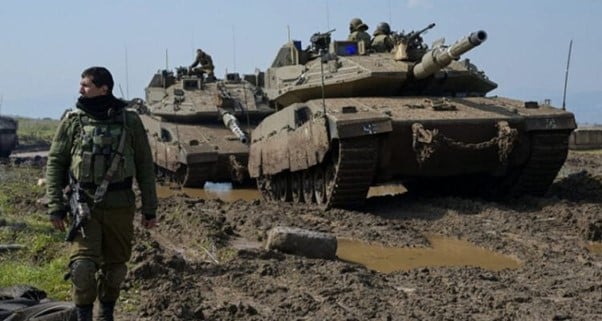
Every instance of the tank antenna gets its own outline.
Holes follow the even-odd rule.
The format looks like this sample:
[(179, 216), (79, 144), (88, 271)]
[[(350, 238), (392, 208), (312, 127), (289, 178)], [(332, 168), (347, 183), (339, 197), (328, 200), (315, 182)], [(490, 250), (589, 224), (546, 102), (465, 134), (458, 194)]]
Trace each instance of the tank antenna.
[(290, 48), (291, 62), (291, 64), (296, 64), (294, 50), (293, 46), (291, 44), (290, 27), (291, 26), (287, 25), (287, 40), (289, 44)]
[(126, 86), (126, 99), (129, 99), (129, 80), (128, 61), (128, 54), (127, 45), (125, 48), (125, 68)]
[(324, 70), (323, 66), (326, 54), (324, 49), (320, 49), (320, 53), (321, 59), (320, 63), (321, 79), (321, 93), (323, 112), (324, 116), (326, 116), (325, 96), (324, 74)]
[(166, 66), (166, 70), (169, 70), (168, 59), (168, 49), (166, 49), (165, 52), (165, 58)]
[(388, 3), (388, 17), (389, 19), (388, 21), (391, 25), (392, 21), (392, 17), (391, 4), (391, 0), (389, 0)]
[(126, 97), (124, 95), (121, 84), (119, 82), (118, 88), (119, 86), (120, 93), (122, 98), (126, 99)]
[(329, 5), (328, 0), (326, 2), (326, 17), (327, 29), (330, 29), (329, 9)]
[(235, 73), (237, 71), (236, 60), (236, 45), (235, 28), (233, 24), (232, 27), (232, 34), (233, 52), (233, 69)]
[(567, 62), (565, 74), (564, 88), (563, 95), (562, 110), (566, 110), (566, 104), (565, 106), (566, 100), (566, 94), (568, 79), (569, 67), (571, 55), (572, 48), (572, 44), (573, 42), (571, 38), (569, 45), (569, 48)]

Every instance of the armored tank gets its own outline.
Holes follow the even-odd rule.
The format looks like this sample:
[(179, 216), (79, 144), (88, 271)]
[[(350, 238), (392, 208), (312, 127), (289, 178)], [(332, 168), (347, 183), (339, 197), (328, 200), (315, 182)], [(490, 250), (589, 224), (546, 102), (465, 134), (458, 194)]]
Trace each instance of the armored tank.
[(8, 157), (16, 146), (18, 142), (17, 132), (18, 126), (18, 122), (14, 119), (10, 117), (4, 116), (0, 116), (0, 158), (4, 158)]
[(310, 40), (311, 46), (303, 50), (299, 41), (287, 42), (279, 51), (272, 65), (265, 73), (265, 92), (269, 100), (279, 111), (268, 117), (253, 131), (250, 148), (249, 175), (256, 179), (263, 197), (269, 200), (316, 203), (324, 207), (349, 207), (363, 204), (371, 186), (401, 182), (410, 192), (443, 193), (497, 197), (526, 194), (541, 195), (546, 192), (566, 158), (570, 133), (576, 126), (573, 114), (543, 103), (500, 97), (486, 97), (487, 93), (498, 86), (467, 59), (460, 60), (461, 55), (485, 42), (488, 34), (480, 29), (448, 46), (443, 38), (428, 46), (422, 40), (421, 34), (435, 24), (422, 30), (393, 36), (396, 44), (392, 52), (372, 52), (361, 43), (345, 41), (331, 41), (331, 32), (314, 34)]
[(248, 134), (261, 120), (274, 111), (264, 101), (263, 95), (255, 85), (257, 77), (250, 75), (242, 79), (238, 73), (228, 73), (224, 79), (208, 79), (201, 73), (190, 72), (184, 67), (178, 67), (175, 71), (161, 70), (154, 75), (145, 91), (145, 103), (139, 101), (137, 106), (148, 135), (156, 166), (160, 173), (168, 175), (184, 186), (191, 187), (202, 187), (206, 181), (219, 182), (230, 182), (243, 184), (249, 181), (247, 166), (249, 149), (248, 144)]

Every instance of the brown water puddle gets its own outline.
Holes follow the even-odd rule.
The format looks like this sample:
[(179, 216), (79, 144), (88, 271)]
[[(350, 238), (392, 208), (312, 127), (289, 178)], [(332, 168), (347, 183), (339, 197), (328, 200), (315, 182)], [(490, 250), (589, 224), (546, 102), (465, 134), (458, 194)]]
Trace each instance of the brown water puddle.
[[(232, 188), (232, 185), (228, 183), (208, 183), (202, 188), (177, 188), (161, 185), (157, 185), (157, 193), (159, 198), (165, 198), (182, 193), (190, 197), (205, 199), (220, 199), (226, 202), (230, 202), (241, 199), (246, 201), (261, 199), (261, 195), (256, 189), (250, 188), (245, 188), (241, 189), (237, 188)], [(406, 189), (401, 185), (385, 185), (381, 186), (370, 187), (367, 197), (391, 195), (397, 195), (406, 192)]]
[(340, 259), (361, 264), (370, 269), (385, 273), (401, 270), (405, 271), (422, 267), (463, 266), (474, 266), (493, 271), (498, 271), (504, 269), (515, 269), (521, 266), (521, 262), (517, 259), (482, 248), (466, 241), (438, 236), (426, 236), (432, 246), (431, 248), (398, 248), (367, 244), (359, 241), (344, 239), (338, 239), (337, 255)]
[(260, 194), (256, 189), (248, 188), (238, 189), (240, 188), (233, 189), (230, 183), (207, 183), (204, 188), (177, 188), (175, 189), (169, 186), (157, 185), (157, 194), (159, 198), (165, 198), (179, 194), (184, 194), (190, 197), (203, 199), (207, 200), (212, 199), (219, 199), (228, 202), (232, 202), (236, 200), (246, 200), (248, 201), (262, 198)]
[(591, 243), (588, 243), (587, 248), (591, 253), (599, 255), (602, 255), (602, 243), (593, 242), (589, 242)]

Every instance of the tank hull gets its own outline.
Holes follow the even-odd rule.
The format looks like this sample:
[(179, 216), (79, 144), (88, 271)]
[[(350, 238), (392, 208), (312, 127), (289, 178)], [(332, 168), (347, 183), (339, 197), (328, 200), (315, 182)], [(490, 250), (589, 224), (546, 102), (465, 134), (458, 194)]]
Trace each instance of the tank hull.
[(17, 131), (18, 126), (17, 121), (12, 118), (4, 116), (0, 116), (0, 157), (4, 158), (9, 156), (12, 152), (16, 146), (18, 142)]
[[(299, 185), (303, 185), (303, 176), (312, 181), (313, 191), (310, 201), (326, 206), (342, 207), (362, 204), (370, 186), (392, 182), (402, 182), (412, 191), (468, 192), (496, 196), (523, 194), (541, 195), (547, 190), (565, 160), (568, 149), (568, 137), (576, 126), (573, 114), (548, 106), (541, 106), (505, 98), (472, 97), (468, 98), (421, 97), (326, 98), (324, 107), (321, 100), (312, 100), (290, 106), (267, 118), (255, 131), (252, 140), (249, 170), (251, 177), (257, 178), (263, 194), (270, 199), (303, 201), (292, 194), (303, 195), (302, 190), (292, 191)], [(299, 114), (306, 114), (301, 118), (309, 120), (303, 122), (299, 121)], [(289, 125), (282, 131), (282, 123), (289, 121)]]
[(166, 122), (150, 115), (140, 115), (147, 131), (154, 161), (158, 169), (164, 174), (172, 175), (176, 181), (187, 187), (202, 187), (206, 181), (221, 182), (248, 183), (249, 178), (246, 166), (248, 159), (249, 148), (238, 139), (233, 133), (218, 122), (193, 124)]

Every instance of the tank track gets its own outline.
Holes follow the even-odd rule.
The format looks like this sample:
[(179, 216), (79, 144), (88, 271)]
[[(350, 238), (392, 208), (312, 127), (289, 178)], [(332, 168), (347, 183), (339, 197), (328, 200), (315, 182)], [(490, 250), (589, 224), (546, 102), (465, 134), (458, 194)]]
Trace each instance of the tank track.
[(518, 196), (526, 194), (538, 196), (544, 195), (553, 182), (566, 159), (568, 152), (568, 144), (569, 132), (533, 132), (531, 135), (531, 154), (527, 163), (521, 168), (520, 173), (513, 181), (510, 189), (507, 195)]
[(329, 179), (327, 174), (327, 186), (326, 192), (327, 198), (326, 207), (345, 207), (362, 205), (365, 201), (368, 191), (373, 179), (377, 161), (378, 137), (370, 136), (363, 137), (350, 139), (344, 139), (339, 142), (338, 150), (333, 150), (333, 154), (338, 152), (338, 155), (333, 155), (333, 162), (334, 176)]
[(301, 171), (293, 172), (284, 172), (271, 176), (261, 176), (257, 181), (259, 190), (266, 201), (292, 201), (296, 203), (313, 203), (325, 209), (333, 207), (345, 208), (362, 205), (364, 202), (373, 179), (377, 161), (378, 137), (369, 136), (350, 139), (345, 139), (332, 143), (332, 147), (322, 163)]

